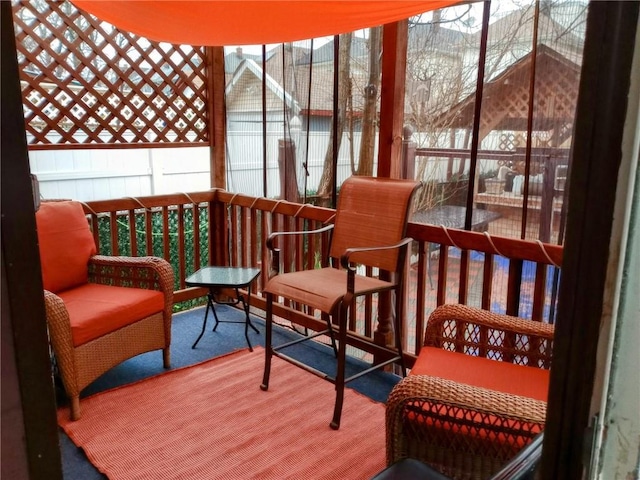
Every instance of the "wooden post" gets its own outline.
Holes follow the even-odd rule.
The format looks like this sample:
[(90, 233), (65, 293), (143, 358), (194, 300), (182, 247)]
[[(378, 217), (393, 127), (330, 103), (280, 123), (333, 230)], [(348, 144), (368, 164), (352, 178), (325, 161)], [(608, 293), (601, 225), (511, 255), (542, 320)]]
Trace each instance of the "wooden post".
[(207, 73), (209, 103), (208, 107), (209, 125), (210, 167), (211, 187), (226, 189), (226, 150), (225, 146), (226, 130), (225, 87), (224, 54), (223, 47), (206, 47), (206, 56), (208, 64)]
[(296, 166), (296, 154), (295, 143), (290, 139), (279, 139), (278, 161), (280, 185), (280, 198), (289, 201), (299, 203), (299, 196), (295, 164)]
[(406, 64), (407, 40), (408, 25), (407, 20), (394, 23), (383, 26), (383, 46), (381, 91), (378, 172), (378, 177), (387, 177), (400, 178), (402, 171), (401, 163), (402, 145), (402, 135), (404, 119), (404, 107)]
[(402, 170), (401, 178), (414, 180), (415, 175), (415, 158), (416, 144), (412, 140), (413, 129), (409, 126), (405, 126), (403, 130), (402, 155), (402, 160), (401, 164)]
[[(404, 104), (406, 65), (408, 22), (405, 20), (383, 26), (383, 44), (382, 67), (379, 144), (378, 165), (378, 177), (403, 178), (403, 171), (402, 150), (403, 146)], [(390, 293), (380, 293), (379, 297), (378, 312), (378, 324), (374, 334), (374, 340), (377, 344), (394, 346), (393, 320), (396, 313), (393, 308), (393, 299)], [(389, 272), (380, 271), (380, 279), (389, 279)]]

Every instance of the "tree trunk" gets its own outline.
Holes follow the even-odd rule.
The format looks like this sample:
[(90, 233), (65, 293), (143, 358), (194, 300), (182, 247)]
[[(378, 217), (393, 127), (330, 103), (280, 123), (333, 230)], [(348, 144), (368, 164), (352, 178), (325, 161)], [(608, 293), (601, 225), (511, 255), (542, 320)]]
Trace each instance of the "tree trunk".
[(325, 157), (323, 170), (318, 190), (318, 196), (329, 196), (332, 192), (334, 175), (333, 152), (333, 147), (334, 135), (337, 135), (337, 149), (339, 153), (345, 122), (347, 101), (350, 90), (350, 56), (352, 33), (349, 33), (340, 35), (338, 77), (338, 94), (337, 131), (331, 131), (328, 148)]
[(382, 27), (370, 28), (369, 44), (370, 48), (369, 69), (369, 81), (364, 93), (364, 107), (362, 119), (362, 132), (360, 148), (358, 168), (356, 174), (361, 175), (369, 176), (373, 175), (375, 136), (377, 125), (377, 100), (380, 87), (381, 69), (381, 63), (380, 59), (381, 49), (381, 41)]

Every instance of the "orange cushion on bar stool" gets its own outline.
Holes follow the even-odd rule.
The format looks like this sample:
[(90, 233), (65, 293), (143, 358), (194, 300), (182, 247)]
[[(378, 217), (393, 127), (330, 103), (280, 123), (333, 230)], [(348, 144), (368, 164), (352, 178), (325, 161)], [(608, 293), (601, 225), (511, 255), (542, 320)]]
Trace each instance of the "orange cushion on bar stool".
[(120, 287), (89, 283), (58, 294), (64, 302), (70, 317), (70, 322), (72, 331), (73, 343), (76, 347), (144, 318), (164, 310), (164, 295), (160, 291), (126, 287)]
[(460, 383), (540, 400), (547, 401), (549, 378), (549, 371), (545, 369), (520, 365), (449, 351), (434, 347), (424, 347), (421, 350), (414, 366), (409, 374), (416, 375), (426, 375), (448, 379)]
[(55, 293), (86, 283), (88, 279), (88, 262), (91, 256), (96, 255), (96, 247), (81, 204), (75, 201), (61, 201), (59, 202), (43, 202), (36, 214), (36, 219), (43, 283), (45, 289)]

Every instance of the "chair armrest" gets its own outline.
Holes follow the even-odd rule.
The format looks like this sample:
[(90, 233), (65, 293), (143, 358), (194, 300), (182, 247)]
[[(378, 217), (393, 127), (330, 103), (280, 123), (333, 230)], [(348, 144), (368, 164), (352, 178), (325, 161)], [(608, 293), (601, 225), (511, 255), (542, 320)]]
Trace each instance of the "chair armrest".
[(409, 375), (400, 381), (392, 390), (386, 403), (386, 429), (387, 463), (390, 464), (402, 458), (411, 457), (426, 461), (431, 454), (438, 455), (447, 450), (455, 451), (460, 449), (461, 436), (464, 440), (466, 453), (470, 456), (493, 456), (497, 466), (501, 465), (534, 437), (543, 430), (546, 414), (546, 402), (478, 387), (458, 383), (441, 378), (423, 375)]
[(162, 291), (166, 298), (172, 299), (174, 287), (174, 276), (172, 266), (165, 260), (158, 257), (149, 256), (143, 257), (111, 256), (95, 255), (89, 259), (89, 282), (118, 286), (128, 286)]
[(77, 376), (71, 326), (68, 312), (62, 299), (50, 291), (44, 290), (44, 298), (46, 318), (48, 327), (51, 344), (54, 350), (61, 377), (69, 394), (79, 394), (75, 379)]
[(407, 247), (412, 241), (413, 239), (409, 237), (403, 239), (399, 242), (393, 245), (370, 247), (355, 247), (346, 249), (340, 258), (340, 262), (343, 268), (351, 270), (355, 270), (351, 265), (352, 262), (348, 259), (353, 255), (361, 252), (365, 252), (380, 251), (398, 249), (403, 247)]
[(477, 355), (498, 360), (518, 360), (513, 363), (550, 368), (554, 330), (554, 325), (525, 319), (458, 304), (447, 304), (437, 307), (428, 318), (423, 345), (464, 352), (472, 349)]
[(266, 246), (272, 253), (271, 271), (269, 276), (279, 273), (280, 263), (280, 249), (275, 246), (275, 240), (281, 236), (291, 236), (312, 235), (322, 233), (333, 229), (335, 225), (331, 224), (318, 229), (302, 231), (288, 231), (272, 232), (268, 237), (266, 241)]

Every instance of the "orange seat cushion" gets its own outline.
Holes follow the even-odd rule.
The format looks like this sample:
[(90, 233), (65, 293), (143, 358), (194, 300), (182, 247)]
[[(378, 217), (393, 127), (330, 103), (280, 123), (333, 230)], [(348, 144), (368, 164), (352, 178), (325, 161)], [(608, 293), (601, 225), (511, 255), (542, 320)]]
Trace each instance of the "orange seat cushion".
[(86, 284), (58, 294), (64, 302), (70, 317), (70, 321), (74, 346), (78, 346), (164, 310), (164, 296), (162, 292), (144, 289), (111, 286), (98, 284)]
[[(264, 288), (264, 293), (271, 293), (277, 296), (281, 296), (295, 302), (299, 302), (327, 313), (331, 313), (347, 292), (347, 270), (328, 267), (320, 269), (305, 270), (280, 274), (272, 277)], [(356, 295), (361, 295), (382, 290), (389, 290), (394, 284), (376, 278), (356, 275), (354, 288)]]
[(64, 201), (62, 202), (43, 202), (36, 214), (36, 221), (43, 283), (44, 289), (57, 293), (88, 282), (88, 262), (91, 256), (96, 255), (96, 247), (81, 204), (74, 201)]
[(547, 401), (547, 396), (549, 381), (549, 371), (541, 368), (513, 364), (449, 351), (438, 348), (424, 346), (421, 350), (414, 366), (409, 374), (416, 375), (428, 375), (447, 379), (460, 383), (531, 398), (538, 400)]

